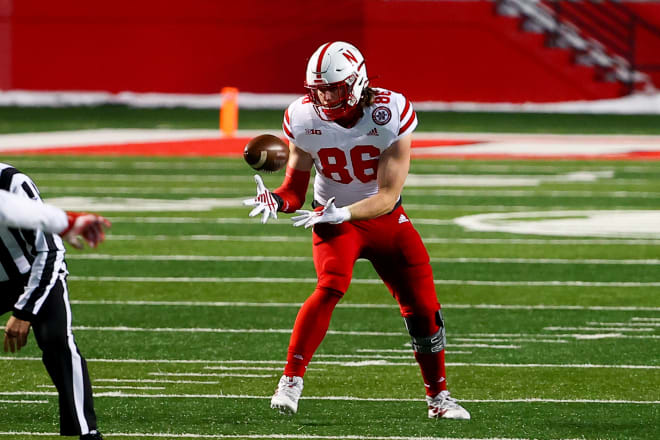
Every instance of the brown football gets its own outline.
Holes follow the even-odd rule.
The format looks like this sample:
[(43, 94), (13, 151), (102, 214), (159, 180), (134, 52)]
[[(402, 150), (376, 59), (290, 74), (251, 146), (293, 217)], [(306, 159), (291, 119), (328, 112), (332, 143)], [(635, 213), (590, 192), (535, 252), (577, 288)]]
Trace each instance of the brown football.
[(289, 153), (288, 144), (278, 137), (270, 134), (263, 134), (253, 138), (245, 145), (243, 156), (246, 162), (254, 169), (258, 171), (264, 171), (273, 172), (281, 169), (287, 164)]

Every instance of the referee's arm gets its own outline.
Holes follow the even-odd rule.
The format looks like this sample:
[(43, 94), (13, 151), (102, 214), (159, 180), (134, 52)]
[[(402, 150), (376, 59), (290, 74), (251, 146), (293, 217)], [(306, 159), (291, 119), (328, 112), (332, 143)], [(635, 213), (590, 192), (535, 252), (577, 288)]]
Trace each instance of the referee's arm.
[(0, 190), (0, 225), (9, 227), (33, 230), (39, 229), (46, 232), (59, 233), (65, 230), (68, 226), (68, 221), (67, 214), (62, 210), (54, 206), (34, 200), (31, 200), (5, 190)]

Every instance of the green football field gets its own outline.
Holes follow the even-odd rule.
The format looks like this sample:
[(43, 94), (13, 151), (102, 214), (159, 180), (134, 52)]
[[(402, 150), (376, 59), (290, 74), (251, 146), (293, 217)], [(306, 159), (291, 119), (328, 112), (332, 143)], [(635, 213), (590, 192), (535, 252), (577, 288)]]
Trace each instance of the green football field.
[[(660, 235), (635, 234), (635, 217), (627, 217), (626, 236), (599, 235), (596, 230), (568, 236), (467, 229), (453, 221), (461, 217), (489, 213), (536, 213), (521, 220), (505, 215), (494, 224), (545, 223), (550, 217), (581, 222), (592, 211), (642, 213), (660, 209), (660, 166), (657, 161), (509, 161), (413, 160), (410, 174), (430, 177), (403, 189), (404, 207), (427, 245), (446, 322), (449, 390), (472, 413), (471, 421), (428, 420), (423, 385), (397, 305), (366, 260), (356, 263), (353, 283), (333, 315), (330, 330), (309, 367), (297, 416), (281, 416), (269, 408), (269, 400), (283, 369), (289, 336), (298, 308), (315, 286), (315, 274), (311, 256), (311, 231), (293, 228), (287, 214), (264, 226), (239, 201), (254, 194), (253, 172), (239, 159), (70, 156), (0, 156), (35, 179), (45, 199), (64, 205), (71, 196), (81, 203), (105, 198), (107, 210), (99, 210), (114, 223), (106, 241), (99, 249), (67, 252), (70, 297), (73, 309), (76, 340), (89, 365), (100, 429), (108, 439), (311, 439), (382, 440), (423, 439), (658, 439), (660, 420)], [(33, 336), (19, 354), (3, 354), (0, 360), (0, 439), (55, 439), (58, 428), (57, 395), (44, 368)], [(524, 176), (537, 182), (528, 186), (478, 186), (479, 175), (505, 179)], [(431, 175), (474, 177), (474, 186), (447, 186), (430, 179)], [(263, 176), (267, 186), (274, 188), (283, 180), (282, 172)], [(580, 180), (565, 178), (577, 174), (596, 177)]]

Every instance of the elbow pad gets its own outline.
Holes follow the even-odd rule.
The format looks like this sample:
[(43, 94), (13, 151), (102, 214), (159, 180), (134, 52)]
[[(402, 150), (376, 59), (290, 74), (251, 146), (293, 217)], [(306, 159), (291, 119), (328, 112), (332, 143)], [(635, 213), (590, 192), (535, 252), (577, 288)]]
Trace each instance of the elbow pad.
[(303, 171), (287, 166), (285, 179), (281, 186), (272, 192), (278, 202), (278, 210), (287, 213), (295, 212), (303, 206), (311, 174), (310, 171)]

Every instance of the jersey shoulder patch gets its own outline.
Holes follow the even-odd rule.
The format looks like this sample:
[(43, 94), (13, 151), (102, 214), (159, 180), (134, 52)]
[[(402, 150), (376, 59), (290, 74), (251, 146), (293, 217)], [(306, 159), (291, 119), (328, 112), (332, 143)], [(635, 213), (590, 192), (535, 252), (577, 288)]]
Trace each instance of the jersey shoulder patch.
[(370, 106), (370, 113), (372, 122), (378, 126), (382, 126), (391, 133), (395, 140), (413, 132), (417, 125), (417, 118), (411, 102), (402, 94), (382, 88), (375, 88), (376, 95), (374, 99), (374, 103)]

